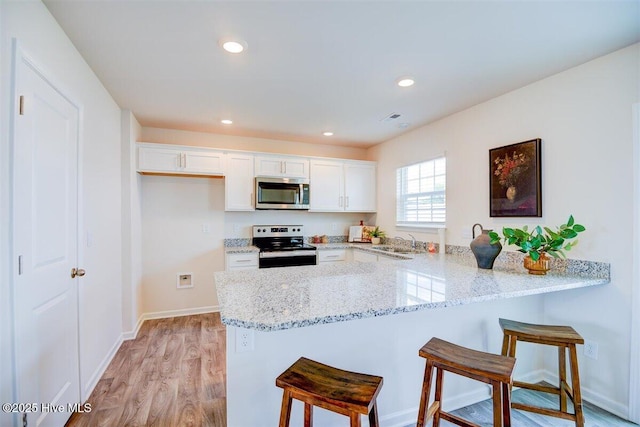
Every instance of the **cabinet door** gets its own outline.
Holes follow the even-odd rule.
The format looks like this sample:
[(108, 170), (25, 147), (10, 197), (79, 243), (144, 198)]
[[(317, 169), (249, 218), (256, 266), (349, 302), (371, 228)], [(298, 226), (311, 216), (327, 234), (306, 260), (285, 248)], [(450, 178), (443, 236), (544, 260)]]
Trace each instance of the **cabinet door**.
[(344, 168), (345, 176), (345, 211), (358, 212), (376, 212), (376, 166), (372, 164), (354, 164), (346, 163)]
[(335, 249), (333, 250), (322, 250), (318, 251), (317, 260), (318, 258), (318, 264), (322, 264), (324, 265), (329, 264), (333, 264), (346, 261), (346, 249)]
[(255, 157), (255, 176), (266, 176), (279, 177), (283, 175), (284, 171), (284, 164), (280, 158), (270, 157)]
[(255, 172), (256, 176), (304, 178), (309, 178), (309, 162), (307, 159), (294, 157), (255, 157)]
[(240, 253), (236, 254), (226, 254), (226, 271), (249, 270), (255, 270), (259, 268), (258, 253)]
[(375, 254), (358, 250), (353, 251), (353, 257), (354, 261), (363, 262), (377, 262), (379, 257)]
[(319, 161), (312, 161), (310, 165), (310, 211), (320, 211), (329, 212), (344, 211), (344, 193), (343, 166), (343, 162)]
[(228, 154), (226, 158), (225, 193), (225, 211), (250, 211), (254, 210), (254, 160), (253, 156), (237, 154)]
[(309, 161), (305, 159), (284, 159), (284, 172), (283, 176), (289, 177), (304, 178), (309, 178)]
[(167, 148), (138, 147), (138, 172), (177, 172), (181, 170), (182, 162), (181, 152), (178, 150)]
[(213, 175), (223, 175), (224, 171), (224, 157), (222, 152), (196, 151), (183, 151), (183, 171), (187, 173)]

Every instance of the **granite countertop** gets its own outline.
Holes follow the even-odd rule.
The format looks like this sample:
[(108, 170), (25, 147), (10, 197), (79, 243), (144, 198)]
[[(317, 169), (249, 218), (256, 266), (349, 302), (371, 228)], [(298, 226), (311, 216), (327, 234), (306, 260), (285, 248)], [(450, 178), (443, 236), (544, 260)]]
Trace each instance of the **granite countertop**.
[(545, 276), (528, 275), (520, 265), (490, 270), (478, 269), (473, 258), (458, 255), (414, 254), (413, 258), (382, 263), (346, 262), (336, 264), (214, 273), (223, 324), (264, 331), (273, 331), (406, 312), (546, 293), (609, 283), (609, 266), (596, 274), (572, 274), (552, 272)]

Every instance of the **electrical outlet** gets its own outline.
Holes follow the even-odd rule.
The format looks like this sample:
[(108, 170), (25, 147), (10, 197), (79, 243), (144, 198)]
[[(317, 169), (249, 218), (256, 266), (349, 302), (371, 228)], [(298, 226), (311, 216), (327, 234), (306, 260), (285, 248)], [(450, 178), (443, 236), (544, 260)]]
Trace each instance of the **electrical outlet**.
[(331, 227), (330, 227), (332, 232), (337, 232), (338, 228), (338, 227), (337, 223), (331, 223)]
[(584, 345), (584, 354), (585, 356), (595, 360), (599, 359), (598, 358), (598, 343), (589, 340), (585, 340)]
[(254, 331), (249, 329), (237, 328), (236, 331), (236, 353), (246, 352), (253, 351), (254, 347)]
[(205, 233), (209, 233), (210, 231), (210, 225), (207, 223), (203, 223), (202, 226), (202, 232)]

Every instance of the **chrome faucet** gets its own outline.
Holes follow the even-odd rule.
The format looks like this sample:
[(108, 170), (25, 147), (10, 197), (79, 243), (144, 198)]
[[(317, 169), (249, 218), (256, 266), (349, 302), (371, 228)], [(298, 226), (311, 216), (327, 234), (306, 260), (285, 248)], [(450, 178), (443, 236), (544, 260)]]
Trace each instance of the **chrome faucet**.
[(409, 234), (408, 234), (412, 239), (411, 246), (412, 250), (415, 250), (417, 248), (417, 244), (416, 239), (413, 235)]

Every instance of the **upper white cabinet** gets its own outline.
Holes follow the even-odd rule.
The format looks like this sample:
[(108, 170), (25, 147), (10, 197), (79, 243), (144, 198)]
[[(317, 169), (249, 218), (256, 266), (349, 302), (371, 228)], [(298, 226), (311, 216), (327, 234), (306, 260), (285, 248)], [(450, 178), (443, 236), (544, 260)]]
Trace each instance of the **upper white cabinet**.
[(226, 157), (225, 192), (225, 211), (250, 211), (254, 210), (254, 156), (229, 152)]
[(312, 160), (310, 164), (310, 211), (323, 212), (376, 212), (376, 164), (372, 162), (342, 161), (330, 160)]
[(138, 144), (138, 172), (143, 173), (177, 174), (194, 175), (211, 175), (218, 176), (224, 174), (224, 155), (222, 151), (211, 149), (192, 147), (175, 146), (160, 144)]
[(255, 176), (280, 177), (303, 178), (309, 178), (309, 160), (305, 158), (293, 157), (284, 157), (280, 156), (276, 157), (268, 156), (255, 156)]

